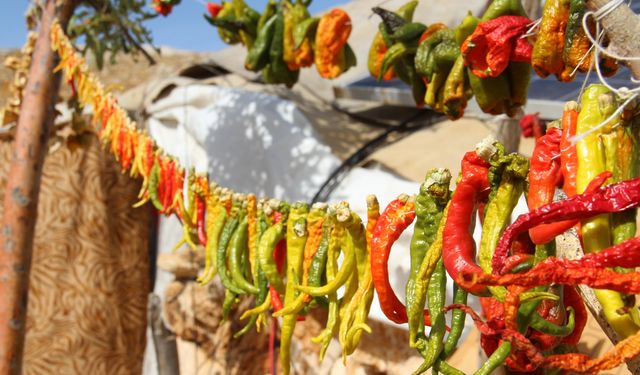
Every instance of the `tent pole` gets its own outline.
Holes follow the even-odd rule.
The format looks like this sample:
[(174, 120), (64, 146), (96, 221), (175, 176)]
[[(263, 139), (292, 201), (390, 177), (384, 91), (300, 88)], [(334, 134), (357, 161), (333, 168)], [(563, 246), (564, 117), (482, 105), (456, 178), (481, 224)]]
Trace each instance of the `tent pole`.
[(0, 374), (21, 374), (28, 295), (29, 275), (37, 210), (39, 187), (50, 128), (55, 117), (54, 109), (60, 82), (60, 75), (51, 73), (57, 62), (57, 57), (50, 47), (50, 31), (53, 22), (57, 15), (60, 23), (65, 27), (74, 8), (75, 0), (64, 1), (61, 7), (57, 8), (55, 0), (47, 0), (44, 6), (27, 82), (24, 92), (11, 157), (11, 163), (4, 195), (4, 212), (0, 229), (0, 308)]
[[(600, 21), (609, 39), (611, 45), (611, 49), (620, 55), (627, 57), (636, 57), (640, 56), (640, 38), (636, 37), (640, 34), (640, 23), (636, 14), (628, 7), (626, 3), (622, 3)], [(595, 11), (601, 8), (614, 0), (587, 0), (586, 5), (590, 10)], [(630, 61), (626, 64), (630, 69), (635, 79), (640, 79), (640, 61)]]

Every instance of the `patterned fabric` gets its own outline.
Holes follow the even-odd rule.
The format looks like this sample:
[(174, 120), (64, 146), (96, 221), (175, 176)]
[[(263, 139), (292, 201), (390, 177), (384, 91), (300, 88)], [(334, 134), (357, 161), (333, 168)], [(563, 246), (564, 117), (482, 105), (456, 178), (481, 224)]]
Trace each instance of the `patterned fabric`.
[[(95, 136), (82, 136), (89, 141), (73, 151), (64, 146), (46, 157), (40, 193), (30, 283), (25, 351), (23, 369), (23, 374), (140, 374), (145, 342), (147, 296), (150, 291), (148, 245), (150, 211), (148, 207), (135, 209), (131, 207), (135, 200), (141, 183), (121, 174), (113, 157), (101, 149)], [(0, 163), (0, 194), (4, 195), (9, 163)], [(11, 144), (3, 140), (0, 144), (0, 160), (10, 160)]]

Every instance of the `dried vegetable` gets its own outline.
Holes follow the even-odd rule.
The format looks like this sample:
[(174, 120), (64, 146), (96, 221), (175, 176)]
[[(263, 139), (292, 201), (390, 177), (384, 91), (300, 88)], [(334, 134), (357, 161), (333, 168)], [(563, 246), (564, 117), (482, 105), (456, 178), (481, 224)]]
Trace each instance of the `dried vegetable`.
[[(579, 106), (574, 102), (567, 103), (559, 129), (552, 125), (537, 140), (531, 160), (517, 154), (507, 154), (500, 143), (487, 139), (464, 155), (455, 190), (450, 190), (450, 173), (444, 169), (429, 170), (416, 195), (401, 195), (382, 209), (374, 196), (367, 197), (367, 217), (363, 220), (346, 203), (309, 205), (234, 193), (211, 182), (208, 176), (186, 168), (156, 145), (149, 135), (138, 129), (88, 69), (83, 58), (77, 55), (58, 24), (53, 27), (51, 38), (67, 82), (74, 83), (79, 103), (93, 107), (93, 121), (104, 147), (110, 151), (126, 173), (141, 180), (140, 203), (150, 202), (162, 215), (177, 215), (183, 226), (182, 244), (205, 253), (205, 267), (197, 281), (204, 284), (218, 277), (226, 290), (222, 311), (225, 318), (241, 298), (252, 298), (254, 305), (241, 316), (248, 322), (235, 336), (263, 327), (270, 316), (281, 317), (280, 361), (283, 373), (289, 373), (290, 345), (295, 326), (311, 308), (325, 307), (329, 310), (325, 329), (311, 341), (318, 343), (322, 359), (332, 338), (337, 336), (345, 358), (355, 350), (363, 333), (372, 333), (367, 321), (375, 290), (383, 313), (394, 323), (409, 323), (409, 344), (425, 358), (416, 374), (431, 370), (449, 374), (462, 373), (447, 363), (461, 336), (467, 314), (481, 331), (480, 344), (488, 358), (476, 374), (489, 374), (501, 365), (519, 372), (560, 370), (589, 373), (608, 370), (640, 355), (640, 328), (633, 296), (640, 292), (640, 237), (635, 237), (635, 210), (640, 204), (640, 179), (637, 175), (637, 148), (638, 128), (635, 103), (618, 112), (619, 100), (603, 85), (588, 86)], [(595, 288), (606, 318), (623, 340), (601, 358), (591, 358), (576, 349), (587, 319), (585, 304), (575, 288), (580, 284)], [(408, 261), (411, 271), (406, 290), (406, 307), (391, 288), (387, 263), (395, 241), (416, 220)], [(587, 254), (577, 259), (558, 258), (553, 240), (572, 226), (578, 228)], [(411, 9), (401, 12), (381, 15), (397, 23), (392, 35), (414, 37), (430, 30), (410, 23)], [(508, 225), (514, 206), (523, 193), (531, 210)], [(429, 47), (434, 49), (454, 34), (439, 26), (430, 32), (442, 39)], [(469, 293), (481, 297), (481, 315), (466, 305)], [(477, 214), (482, 228), (478, 251), (471, 235)], [(495, 5), (488, 10), (487, 22), (499, 18), (504, 10)], [(453, 300), (446, 301), (446, 283), (454, 282)], [(556, 188), (564, 189), (568, 199), (554, 202)], [(392, 66), (395, 74), (399, 74), (398, 59)]]
[[(440, 23), (426, 25), (412, 20), (417, 1), (410, 1), (394, 12), (377, 7), (372, 10), (383, 19), (369, 49), (368, 66), (370, 74), (379, 80), (390, 80), (396, 77), (411, 86), (414, 100), (418, 107), (425, 105), (453, 120), (462, 117), (468, 101), (473, 96), (483, 112), (494, 115), (503, 114), (513, 117), (526, 102), (532, 68), (542, 79), (553, 73), (559, 80), (565, 82), (573, 80), (579, 72), (588, 72), (598, 61), (598, 67), (604, 77), (613, 76), (618, 70), (617, 60), (603, 54), (595, 58), (596, 51), (582, 26), (586, 10), (585, 0), (545, 0), (542, 18), (536, 22), (527, 18), (520, 0), (493, 0), (481, 17), (468, 14), (456, 28), (450, 28)], [(592, 37), (597, 39), (594, 19), (586, 19), (588, 30)], [(606, 38), (601, 42), (607, 46)]]
[(262, 13), (257, 12), (242, 0), (229, 0), (220, 4), (211, 2), (207, 4), (209, 14), (204, 16), (210, 24), (216, 27), (221, 38), (227, 44), (241, 44), (247, 48), (247, 54), (244, 65), (247, 70), (261, 72), (263, 80), (270, 84), (283, 84), (290, 88), (297, 82), (301, 68), (309, 67), (314, 64), (321, 77), (331, 79), (338, 77), (356, 64), (355, 54), (347, 42), (352, 26), (349, 15), (341, 9), (334, 9), (319, 17), (311, 17), (307, 9), (309, 1), (269, 0)]

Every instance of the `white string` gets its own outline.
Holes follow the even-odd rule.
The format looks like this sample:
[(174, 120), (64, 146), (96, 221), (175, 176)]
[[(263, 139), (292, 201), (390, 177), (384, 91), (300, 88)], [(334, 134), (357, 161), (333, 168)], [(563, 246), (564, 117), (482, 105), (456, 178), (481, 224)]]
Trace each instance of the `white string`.
[(537, 27), (538, 29), (541, 23), (542, 19), (543, 18), (540, 18), (535, 21), (531, 23), (531, 25), (524, 34), (519, 37), (521, 39), (529, 37), (537, 34), (538, 32)]
[(629, 104), (639, 95), (636, 93), (627, 98), (625, 102), (616, 109), (613, 114), (596, 126), (582, 133), (574, 135), (570, 139), (572, 145), (576, 145), (580, 141), (585, 138), (589, 135), (597, 131), (608, 124), (608, 123), (622, 112), (628, 104)]

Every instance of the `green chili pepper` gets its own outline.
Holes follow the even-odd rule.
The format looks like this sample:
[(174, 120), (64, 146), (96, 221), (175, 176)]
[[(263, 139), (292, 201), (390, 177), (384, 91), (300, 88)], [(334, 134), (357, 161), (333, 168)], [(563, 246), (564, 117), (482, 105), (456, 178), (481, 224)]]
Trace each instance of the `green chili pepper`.
[(396, 14), (403, 18), (406, 22), (411, 22), (413, 18), (415, 10), (419, 2), (415, 0), (411, 0), (413, 1), (409, 1), (399, 8), (396, 12)]
[(241, 256), (247, 254), (247, 232), (248, 222), (246, 216), (245, 216), (240, 223), (238, 227), (235, 231), (230, 241), (230, 245), (229, 268), (232, 282), (246, 293), (255, 294), (259, 293), (259, 289), (247, 281), (243, 273), (244, 272), (240, 264)]
[(427, 86), (427, 91), (425, 97), (425, 104), (435, 109), (437, 106), (439, 93), (441, 92), (444, 86), (445, 82), (447, 78), (447, 73), (435, 73), (431, 76), (431, 80)]
[(212, 18), (208, 16), (204, 16), (211, 24), (217, 27), (220, 38), (226, 44), (232, 45), (240, 42), (240, 38), (238, 32), (239, 28), (239, 24), (236, 20), (234, 8), (232, 2), (226, 2), (222, 4), (222, 8), (216, 17)]
[[(306, 240), (308, 235), (306, 228), (306, 217), (309, 211), (308, 204), (298, 202), (292, 206), (287, 223), (287, 231), (286, 235), (287, 247), (287, 282), (284, 303), (285, 307), (295, 301), (298, 292), (294, 288), (296, 281), (301, 279), (302, 273), (303, 254)], [(290, 366), (290, 348), (291, 340), (297, 317), (294, 313), (284, 317), (281, 327), (280, 361), (283, 374), (289, 374)]]
[(487, 9), (483, 15), (481, 20), (484, 21), (490, 20), (504, 15), (513, 15), (526, 16), (526, 13), (524, 9), (520, 0), (494, 0)]
[[(336, 214), (335, 209), (330, 208), (327, 219), (331, 221), (333, 225), (330, 242), (328, 247), (328, 251), (326, 269), (326, 278), (328, 283), (332, 282), (336, 276), (338, 266), (337, 261), (343, 239), (346, 234), (345, 228), (341, 225), (337, 225)], [(328, 295), (329, 305), (329, 310), (325, 329), (317, 336), (311, 339), (312, 342), (321, 344), (319, 356), (319, 361), (322, 362), (327, 349), (335, 330), (337, 324), (339, 303), (338, 304), (337, 292), (334, 291)]]
[(568, 335), (572, 333), (575, 327), (575, 313), (572, 307), (568, 307), (569, 316), (566, 325), (559, 325), (552, 323), (536, 314), (533, 315), (530, 324), (531, 328), (533, 328), (543, 333), (553, 336), (563, 337)]
[(453, 65), (460, 54), (460, 49), (458, 45), (454, 39), (448, 39), (440, 43), (434, 47), (431, 53), (434, 57), (433, 62), (434, 60), (433, 72), (442, 73), (449, 73)]
[(284, 84), (288, 87), (292, 87), (297, 82), (299, 74), (299, 70), (294, 71), (290, 71), (283, 59), (284, 49), (284, 15), (281, 7), (276, 14), (274, 32), (269, 51), (270, 68), (275, 82)]
[(510, 105), (510, 86), (507, 77), (504, 73), (499, 76), (494, 78), (490, 77), (482, 79), (476, 76), (467, 69), (467, 75), (469, 79), (469, 82), (476, 99), (476, 101), (483, 112), (496, 115), (504, 113)]
[[(347, 355), (351, 354), (355, 349), (354, 342), (348, 339), (348, 332), (356, 318), (356, 313), (358, 305), (363, 302), (360, 297), (356, 298), (356, 295), (362, 295), (363, 298), (369, 285), (360, 285), (367, 280), (366, 272), (370, 272), (370, 264), (364, 225), (358, 215), (350, 210), (350, 218), (346, 223), (347, 235), (346, 237), (354, 249), (356, 260), (356, 267), (348, 284), (343, 297), (340, 314), (339, 341), (343, 349), (343, 362)], [(360, 287), (365, 288), (360, 292)]]
[(498, 347), (491, 355), (473, 375), (491, 375), (493, 372), (495, 370), (502, 365), (510, 353), (511, 347), (511, 343), (507, 341), (503, 341)]
[(468, 36), (471, 35), (476, 28), (478, 23), (479, 23), (479, 19), (476, 17), (469, 11), (461, 23), (455, 30), (455, 39), (458, 45), (461, 45)]
[(242, 294), (246, 291), (235, 285), (227, 271), (227, 248), (230, 243), (238, 225), (239, 220), (237, 216), (233, 216), (226, 221), (223, 229), (218, 246), (217, 255), (217, 263), (218, 275), (225, 288), (236, 294)]
[(222, 308), (222, 318), (220, 322), (220, 324), (224, 323), (228, 317), (229, 314), (236, 300), (237, 295), (230, 290), (226, 288)]
[(426, 25), (419, 22), (409, 22), (399, 27), (393, 32), (391, 36), (395, 41), (400, 42), (409, 42), (414, 40), (419, 37), (427, 29)]
[(454, 120), (463, 116), (468, 100), (467, 93), (469, 86), (469, 79), (467, 76), (467, 71), (464, 65), (464, 60), (462, 56), (458, 56), (448, 75), (443, 88), (444, 94), (443, 102), (444, 112), (450, 119)]
[(258, 21), (257, 27), (258, 35), (260, 32), (266, 24), (268, 20), (270, 20), (276, 13), (277, 9), (277, 5), (276, 1), (272, 0), (269, 0), (265, 7), (265, 9), (260, 17)]
[[(308, 234), (307, 243), (305, 244), (303, 265), (302, 272), (302, 285), (310, 285), (309, 276), (314, 259), (319, 247), (324, 245), (324, 261), (326, 264), (326, 245), (328, 238), (322, 245), (323, 237), (323, 229), (326, 223), (325, 217), (326, 215), (326, 204), (322, 203), (315, 203), (312, 207), (307, 217), (307, 226)], [(292, 314), (297, 314), (302, 311), (305, 313), (303, 309), (308, 308), (311, 297), (301, 292), (293, 302), (288, 304), (278, 311), (273, 314), (274, 317)], [(321, 275), (312, 275), (316, 284), (312, 286), (320, 286)]]
[(297, 24), (294, 28), (294, 43), (296, 48), (299, 48), (305, 39), (315, 40), (315, 33), (317, 29), (320, 19), (319, 17), (310, 17)]
[[(499, 150), (490, 162), (489, 177), (492, 189), (487, 203), (484, 210), (484, 219), (482, 227), (482, 233), (479, 251), (479, 265), (485, 273), (492, 273), (491, 263), (495, 249), (502, 233), (510, 222), (512, 213), (523, 191), (529, 168), (529, 162), (527, 158), (518, 154), (505, 155), (501, 144), (496, 144)], [(505, 287), (488, 287), (492, 294), (499, 300), (503, 300), (506, 292)]]
[(251, 48), (257, 33), (257, 25), (260, 19), (260, 14), (247, 5), (243, 0), (233, 0), (234, 16), (242, 23), (243, 27), (239, 31), (239, 35), (242, 42), (247, 48)]
[[(262, 271), (258, 269), (258, 276), (256, 279), (259, 286), (259, 291), (256, 297), (255, 302), (255, 306), (260, 306), (265, 301), (268, 296), (268, 282)], [(256, 323), (260, 314), (253, 314), (248, 323), (239, 331), (234, 334), (233, 337), (237, 338), (243, 335), (249, 331)]]
[[(436, 62), (430, 62), (430, 56), (434, 48), (441, 43), (447, 40), (453, 41), (457, 45), (455, 42), (455, 30), (447, 28), (443, 28), (435, 32), (420, 44), (417, 49), (415, 55), (415, 65), (417, 73), (430, 80), (432, 75), (434, 73), (433, 64)], [(431, 59), (436, 58), (433, 55)]]
[(207, 256), (210, 260), (209, 266), (205, 265), (205, 271), (197, 280), (203, 285), (211, 281), (217, 273), (217, 251), (221, 234), (226, 221), (228, 217), (226, 210), (220, 204), (216, 213), (215, 221), (211, 229), (207, 234), (207, 244), (205, 249)]
[[(448, 335), (444, 346), (443, 353), (445, 358), (449, 357), (455, 349), (464, 329), (466, 314), (462, 309), (454, 309), (452, 313), (451, 324), (451, 329)], [(453, 304), (467, 304), (467, 293), (464, 289), (459, 287), (454, 282)]]
[(415, 47), (407, 43), (396, 43), (389, 48), (386, 52), (383, 59), (378, 77), (380, 81), (388, 70), (402, 59), (402, 57), (415, 53), (416, 49)]
[[(614, 181), (617, 182), (627, 180), (638, 176), (638, 144), (640, 140), (638, 136), (637, 124), (628, 121), (624, 121), (623, 126), (616, 127), (615, 131), (618, 147), (615, 148), (615, 153), (612, 157), (615, 161), (612, 170), (614, 173)], [(618, 213), (611, 214), (612, 234), (613, 245), (618, 244), (635, 236), (637, 228), (636, 223), (637, 209), (632, 209)], [(609, 154), (607, 156), (609, 160)]]
[(283, 222), (281, 221), (268, 228), (263, 234), (258, 247), (258, 262), (271, 286), (279, 293), (284, 293), (285, 289), (273, 257), (273, 252), (278, 242), (284, 238), (285, 230)]
[[(371, 265), (370, 254), (367, 248), (367, 242), (365, 230), (360, 219), (356, 217), (353, 221), (356, 225), (351, 226), (351, 236), (356, 244), (356, 259), (358, 263), (358, 288), (351, 302), (345, 319), (349, 321), (340, 330), (340, 340), (343, 347), (343, 352), (348, 355), (354, 352), (360, 340), (363, 331), (370, 332), (370, 328), (366, 324), (367, 317), (373, 300), (373, 282), (371, 276)], [(375, 210), (375, 214), (379, 215), (377, 205), (369, 208), (371, 210)]]
[(434, 374), (437, 374), (437, 372), (440, 372), (445, 375), (466, 375), (461, 371), (451, 366), (446, 362), (443, 360), (439, 360), (434, 364), (433, 371)]
[(356, 265), (355, 252), (353, 246), (345, 246), (349, 242), (345, 243), (347, 241), (343, 241), (342, 248), (344, 252), (344, 258), (342, 266), (338, 272), (335, 275), (332, 281), (328, 281), (324, 286), (317, 287), (305, 286), (296, 286), (296, 289), (301, 292), (314, 296), (322, 296), (334, 293), (343, 285), (346, 283)]
[(348, 43), (346, 43), (341, 52), (341, 58), (340, 62), (341, 70), (343, 73), (352, 67), (357, 66), (357, 59), (355, 53)]
[(451, 175), (449, 171), (443, 168), (428, 170), (415, 201), (416, 221), (410, 247), (410, 273), (406, 288), (406, 305), (409, 327), (409, 338), (410, 346), (414, 347), (419, 334), (423, 334), (424, 328), (423, 310), (425, 301), (423, 296), (416, 296), (417, 289), (416, 282), (421, 265), (425, 257), (426, 252), (435, 241), (442, 217), (450, 195), (449, 186)]
[(328, 249), (331, 237), (332, 227), (331, 220), (325, 219), (322, 230), (322, 237), (317, 250), (313, 257), (313, 259), (309, 270), (308, 281), (308, 286), (320, 286), (327, 262)]
[(427, 340), (424, 344), (418, 343), (418, 349), (423, 355), (424, 359), (423, 363), (413, 374), (420, 374), (433, 366), (443, 349), (444, 345), (443, 341), (445, 333), (445, 315), (442, 311), (445, 305), (446, 285), (446, 272), (442, 258), (440, 258), (430, 279), (427, 293), (428, 297), (428, 305), (432, 322), (432, 327)]
[(150, 173), (149, 182), (149, 187), (148, 187), (150, 199), (154, 206), (157, 210), (161, 211), (163, 210), (163, 206), (158, 196), (158, 190), (160, 168), (158, 163), (155, 161)]
[(269, 51), (275, 28), (276, 16), (272, 16), (259, 31), (255, 42), (249, 50), (245, 60), (245, 69), (252, 71), (258, 71), (263, 69), (269, 62)]

